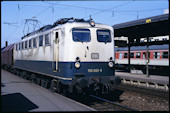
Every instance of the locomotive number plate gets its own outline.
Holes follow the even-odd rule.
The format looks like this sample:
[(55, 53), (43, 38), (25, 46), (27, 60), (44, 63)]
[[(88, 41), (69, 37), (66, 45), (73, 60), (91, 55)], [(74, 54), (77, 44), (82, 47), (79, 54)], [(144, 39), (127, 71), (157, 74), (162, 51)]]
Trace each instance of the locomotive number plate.
[(99, 54), (97, 53), (92, 53), (91, 56), (92, 59), (99, 59)]
[(102, 69), (88, 69), (88, 72), (102, 72)]

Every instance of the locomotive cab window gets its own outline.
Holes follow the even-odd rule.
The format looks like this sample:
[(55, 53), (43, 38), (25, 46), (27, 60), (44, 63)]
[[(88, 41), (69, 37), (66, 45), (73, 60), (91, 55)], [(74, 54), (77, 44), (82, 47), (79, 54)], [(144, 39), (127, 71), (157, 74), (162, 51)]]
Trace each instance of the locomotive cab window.
[(43, 35), (42, 35), (40, 36), (39, 37), (39, 46), (43, 46)]
[(167, 59), (168, 57), (168, 52), (162, 52), (162, 57), (163, 59)]
[(72, 29), (73, 41), (78, 42), (90, 42), (91, 38), (90, 37), (90, 30), (88, 29)]
[(108, 43), (106, 42), (111, 42), (111, 37), (110, 30), (97, 30), (97, 39), (99, 42), (103, 42)]

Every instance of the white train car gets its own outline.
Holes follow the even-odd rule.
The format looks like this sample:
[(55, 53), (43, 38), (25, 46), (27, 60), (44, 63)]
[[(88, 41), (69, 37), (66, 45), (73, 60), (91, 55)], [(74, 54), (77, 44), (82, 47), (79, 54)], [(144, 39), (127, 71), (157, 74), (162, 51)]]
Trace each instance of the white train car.
[(114, 76), (115, 71), (114, 68), (114, 43), (113, 28), (110, 26), (102, 24), (96, 24), (92, 21), (87, 21), (75, 19), (61, 19), (64, 21), (59, 21), (52, 26), (49, 25), (43, 28), (26, 36), (19, 42), (15, 43), (14, 50), (14, 68), (19, 70), (31, 72), (37, 74), (44, 75), (39, 78), (46, 80), (46, 76), (53, 78), (61, 84), (67, 86), (69, 91), (72, 92), (74, 88), (80, 92), (82, 92), (84, 88), (89, 88), (95, 90), (95, 84), (102, 86), (100, 90), (104, 89), (106, 90), (114, 84), (119, 84), (121, 80), (119, 77)]

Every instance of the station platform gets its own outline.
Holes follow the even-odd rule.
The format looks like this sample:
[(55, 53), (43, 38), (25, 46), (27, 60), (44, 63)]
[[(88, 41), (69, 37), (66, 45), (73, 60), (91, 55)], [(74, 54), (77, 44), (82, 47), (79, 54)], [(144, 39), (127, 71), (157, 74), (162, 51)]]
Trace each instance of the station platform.
[(141, 74), (131, 73), (125, 72), (117, 70), (115, 73), (116, 76), (120, 76), (121, 78), (130, 79), (136, 80), (139, 81), (137, 80), (143, 81), (155, 83), (160, 84), (165, 84), (169, 85), (169, 76), (164, 76), (154, 75), (150, 75), (148, 78), (146, 74), (143, 74), (139, 73)]
[(94, 111), (96, 110), (92, 108), (87, 106), (68, 98), (57, 93), (55, 93), (36, 84), (32, 83), (27, 80), (24, 79), (5, 70), (1, 69), (1, 111), (3, 112), (7, 111), (8, 112), (24, 112), (47, 111), (47, 112), (52, 111)]

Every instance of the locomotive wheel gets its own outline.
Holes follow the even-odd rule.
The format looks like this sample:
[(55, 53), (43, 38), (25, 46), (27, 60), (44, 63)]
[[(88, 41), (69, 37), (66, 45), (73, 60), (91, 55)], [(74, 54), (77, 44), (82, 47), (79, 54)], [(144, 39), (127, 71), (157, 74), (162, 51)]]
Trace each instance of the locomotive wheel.
[(30, 81), (30, 82), (34, 83), (35, 81), (35, 76), (36, 78), (35, 74), (31, 74)]
[(56, 84), (56, 92), (59, 93), (60, 93), (61, 89), (60, 91), (61, 85), (59, 81), (57, 81)]
[(17, 69), (14, 69), (13, 73), (14, 71), (14, 74), (17, 74)]
[(49, 86), (50, 83), (49, 80), (46, 80), (45, 83), (45, 88), (49, 89), (50, 88), (50, 84)]
[(37, 77), (36, 78), (36, 84), (41, 85), (41, 79)]
[(52, 82), (51, 83), (50, 90), (54, 92), (60, 93), (60, 85), (61, 85), (58, 80), (54, 79), (50, 81)]
[(44, 87), (45, 87), (46, 81), (43, 79), (41, 79), (41, 86)]
[(26, 77), (26, 72), (24, 70), (21, 74), (21, 77), (25, 79)]

